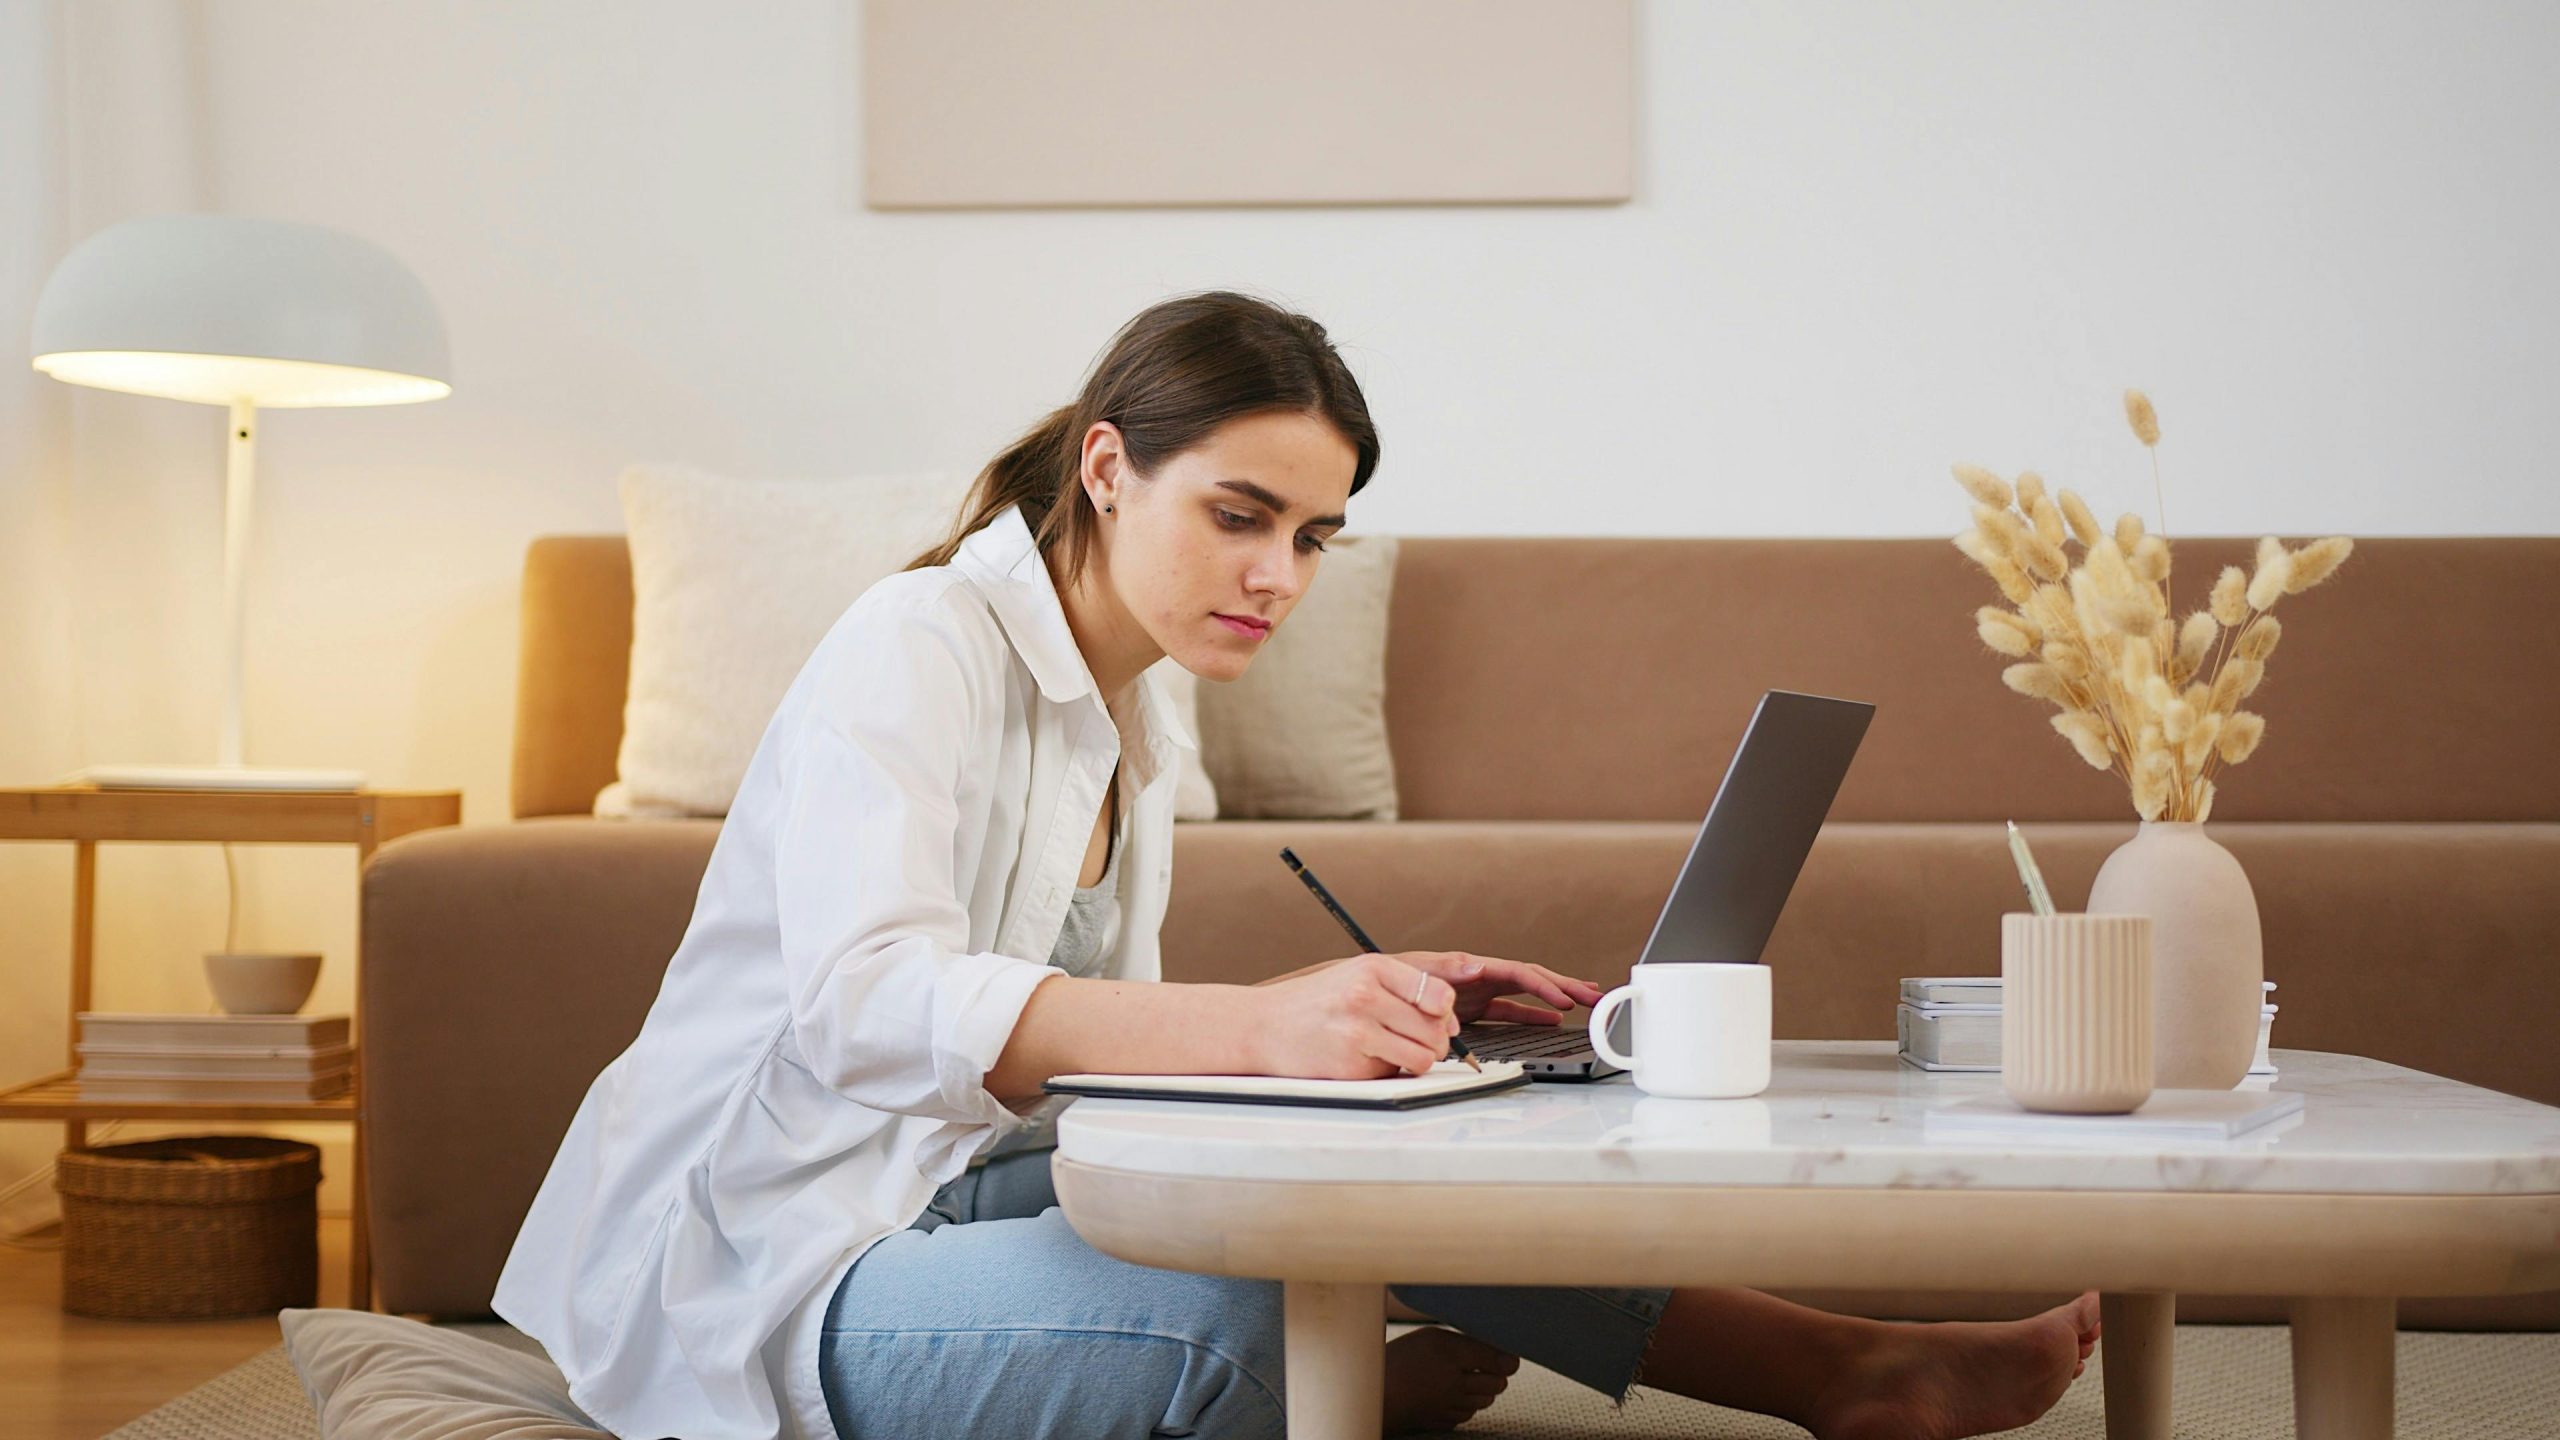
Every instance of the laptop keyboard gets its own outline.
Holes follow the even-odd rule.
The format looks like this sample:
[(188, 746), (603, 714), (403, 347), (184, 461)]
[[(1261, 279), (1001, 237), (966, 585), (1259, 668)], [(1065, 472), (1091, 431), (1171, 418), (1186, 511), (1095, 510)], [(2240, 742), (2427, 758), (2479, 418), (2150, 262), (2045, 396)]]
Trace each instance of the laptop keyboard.
[(1470, 1049), (1481, 1057), (1499, 1059), (1549, 1058), (1592, 1054), (1588, 1034), (1577, 1027), (1502, 1024), (1462, 1026), (1461, 1035)]

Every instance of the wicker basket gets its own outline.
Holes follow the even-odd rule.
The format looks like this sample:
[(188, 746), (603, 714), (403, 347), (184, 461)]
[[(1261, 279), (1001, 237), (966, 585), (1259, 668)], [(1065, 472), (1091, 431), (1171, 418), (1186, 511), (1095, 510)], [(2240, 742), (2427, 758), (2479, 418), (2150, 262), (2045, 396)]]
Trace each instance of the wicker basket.
[(312, 1144), (268, 1137), (204, 1136), (156, 1139), (59, 1153), (55, 1184), (63, 1200), (63, 1310), (76, 1315), (124, 1319), (184, 1319), (248, 1316), (317, 1303), (319, 1150)]

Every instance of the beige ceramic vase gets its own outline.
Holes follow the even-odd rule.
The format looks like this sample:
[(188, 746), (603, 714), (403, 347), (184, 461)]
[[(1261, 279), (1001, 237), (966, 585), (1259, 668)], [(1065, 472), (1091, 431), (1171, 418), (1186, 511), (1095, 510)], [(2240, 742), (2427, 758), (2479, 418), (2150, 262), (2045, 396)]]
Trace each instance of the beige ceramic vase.
[(2114, 851), (2103, 865), (2090, 892), (2087, 914), (2146, 914), (2153, 919), (2154, 1083), (2157, 1088), (2230, 1089), (2237, 1086), (2254, 1060), (2264, 997), (2260, 922), (2252, 888), (2239, 862), (2196, 822), (2146, 821), (2134, 839)]

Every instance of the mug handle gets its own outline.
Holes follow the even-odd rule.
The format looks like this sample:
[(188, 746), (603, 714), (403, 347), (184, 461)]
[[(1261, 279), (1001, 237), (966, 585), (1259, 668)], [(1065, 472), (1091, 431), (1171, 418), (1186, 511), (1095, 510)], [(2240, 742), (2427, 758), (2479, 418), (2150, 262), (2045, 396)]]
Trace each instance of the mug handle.
[(1611, 1064), (1622, 1069), (1633, 1069), (1636, 1062), (1632, 1056), (1617, 1051), (1610, 1043), (1608, 1035), (1615, 1008), (1634, 998), (1634, 987), (1628, 984), (1609, 991), (1592, 1009), (1589, 1019), (1589, 1037), (1594, 1051)]

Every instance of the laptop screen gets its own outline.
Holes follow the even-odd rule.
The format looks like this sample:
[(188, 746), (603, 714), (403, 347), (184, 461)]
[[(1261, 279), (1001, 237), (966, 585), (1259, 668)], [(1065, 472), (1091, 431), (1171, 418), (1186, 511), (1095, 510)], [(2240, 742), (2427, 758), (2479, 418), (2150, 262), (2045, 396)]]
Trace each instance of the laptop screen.
[(1759, 959), (1875, 711), (1872, 704), (1773, 690), (1762, 696), (1638, 962), (1750, 963)]

